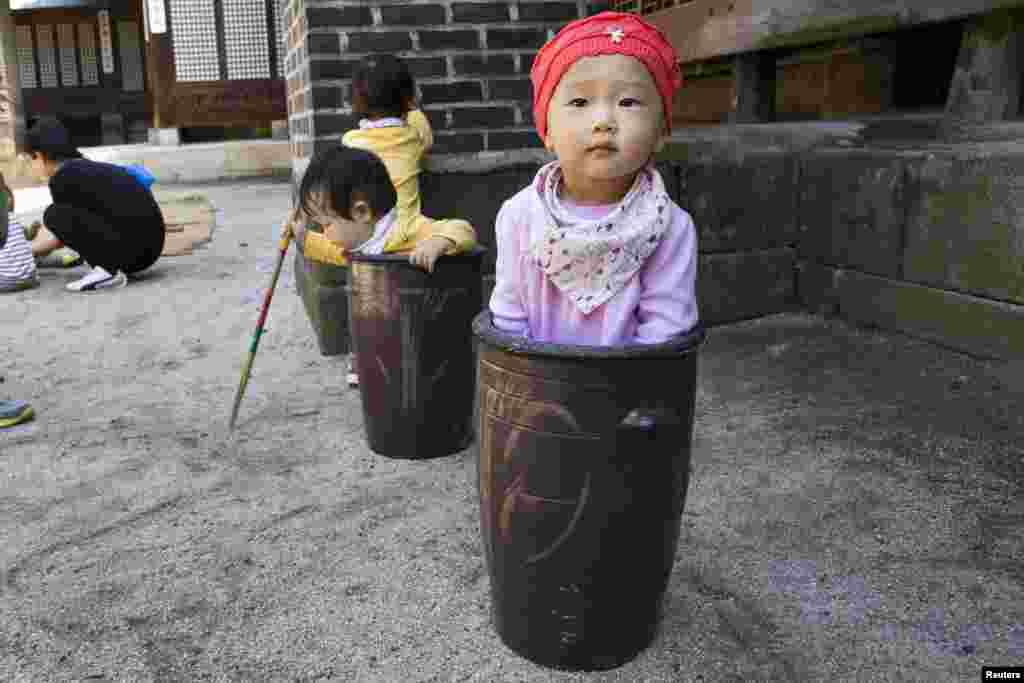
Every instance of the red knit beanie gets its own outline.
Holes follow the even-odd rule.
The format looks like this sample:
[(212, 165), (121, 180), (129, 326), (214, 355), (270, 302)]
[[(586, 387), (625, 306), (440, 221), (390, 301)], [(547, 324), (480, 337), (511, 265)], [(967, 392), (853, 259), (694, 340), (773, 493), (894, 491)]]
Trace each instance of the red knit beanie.
[(578, 60), (585, 57), (610, 54), (621, 54), (639, 59), (651, 74), (663, 101), (666, 126), (671, 123), (673, 93), (683, 84), (677, 55), (673, 47), (657, 28), (632, 13), (603, 12), (594, 16), (571, 22), (541, 48), (534, 61), (531, 72), (534, 95), (534, 117), (537, 130), (542, 139), (546, 138), (547, 116), (550, 99), (563, 75)]

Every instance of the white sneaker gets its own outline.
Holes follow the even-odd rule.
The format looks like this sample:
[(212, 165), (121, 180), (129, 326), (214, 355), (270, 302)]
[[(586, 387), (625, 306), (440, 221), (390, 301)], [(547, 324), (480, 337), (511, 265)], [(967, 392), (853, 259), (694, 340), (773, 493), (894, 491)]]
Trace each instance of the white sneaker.
[(127, 283), (126, 275), (122, 271), (118, 271), (113, 275), (101, 267), (96, 266), (85, 276), (66, 285), (66, 290), (74, 292), (81, 292), (96, 291), (101, 289), (116, 288), (124, 287)]

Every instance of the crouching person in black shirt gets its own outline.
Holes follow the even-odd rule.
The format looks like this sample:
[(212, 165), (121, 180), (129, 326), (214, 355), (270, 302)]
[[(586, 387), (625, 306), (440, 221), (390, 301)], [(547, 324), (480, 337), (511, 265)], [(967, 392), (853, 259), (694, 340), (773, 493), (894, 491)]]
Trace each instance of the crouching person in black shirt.
[(154, 264), (164, 248), (165, 223), (157, 202), (147, 187), (121, 166), (88, 160), (72, 145), (66, 128), (55, 119), (42, 119), (26, 134), (26, 151), (30, 157), (33, 170), (41, 180), (48, 181), (53, 203), (45, 210), (43, 224), (54, 237), (34, 244), (33, 251), (36, 256), (43, 256), (64, 245), (76, 251), (93, 268), (86, 276), (67, 285), (69, 291), (88, 291), (125, 286), (128, 275), (144, 270)]

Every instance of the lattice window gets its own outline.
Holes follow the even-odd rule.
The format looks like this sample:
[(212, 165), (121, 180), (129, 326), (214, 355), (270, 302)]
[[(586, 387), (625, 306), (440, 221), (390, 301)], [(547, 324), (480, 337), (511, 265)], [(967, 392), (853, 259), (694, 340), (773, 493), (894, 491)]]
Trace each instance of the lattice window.
[(58, 81), (54, 50), (52, 26), (47, 24), (37, 24), (36, 28), (37, 50), (39, 61), (41, 87), (45, 88), (58, 87)]
[(98, 64), (94, 25), (90, 23), (78, 23), (78, 43), (81, 68), (82, 84), (86, 86), (93, 85), (99, 85)]
[(170, 20), (177, 81), (181, 82), (198, 81), (213, 81), (220, 80), (220, 74), (213, 0), (171, 0), (170, 5)]
[(124, 91), (144, 91), (144, 84), (143, 67), (139, 26), (133, 21), (119, 21), (117, 25), (118, 38), (122, 69), (122, 87)]
[(64, 87), (77, 87), (79, 83), (79, 76), (76, 55), (74, 24), (57, 24), (57, 32), (58, 48), (60, 56), (60, 62), (61, 82)]
[(251, 0), (223, 0), (225, 50), (227, 65), (227, 77), (231, 80), (257, 78), (269, 78), (269, 38), (267, 30), (267, 7), (265, 3)]
[(278, 72), (275, 76), (284, 78), (286, 69), (285, 65), (287, 54), (285, 37), (287, 29), (285, 17), (288, 0), (269, 0), (272, 5), (274, 13), (274, 25), (276, 44), (277, 66)]
[(16, 44), (19, 78), (22, 88), (38, 88), (38, 82), (36, 76), (36, 60), (33, 48), (33, 34), (32, 27), (28, 25), (17, 25), (16, 30)]

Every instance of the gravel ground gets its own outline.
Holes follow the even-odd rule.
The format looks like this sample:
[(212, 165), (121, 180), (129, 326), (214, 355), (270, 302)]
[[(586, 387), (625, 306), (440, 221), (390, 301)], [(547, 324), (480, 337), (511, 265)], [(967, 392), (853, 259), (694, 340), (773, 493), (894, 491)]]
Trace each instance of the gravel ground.
[[(393, 461), (371, 454), (364, 441), (359, 396), (344, 384), (345, 360), (320, 356), (294, 287), (287, 258), (234, 438), (225, 432), (230, 405), (274, 255), (276, 233), (290, 201), (287, 184), (247, 183), (198, 187), (222, 212), (212, 243), (188, 256), (163, 259), (145, 276), (119, 291), (76, 296), (62, 287), (82, 271), (42, 271), (42, 288), (0, 298), (1, 395), (31, 400), (38, 420), (0, 433), (0, 681), (978, 681), (982, 665), (1024, 663), (1024, 482), (1022, 386), (1008, 366), (982, 362), (923, 343), (808, 316), (786, 315), (715, 329), (701, 357), (694, 462), (680, 545), (658, 638), (638, 659), (610, 673), (566, 674), (540, 668), (504, 649), (490, 624), (488, 582), (479, 539), (475, 449), (430, 462)], [(19, 211), (38, 211), (46, 191), (19, 190)]]

